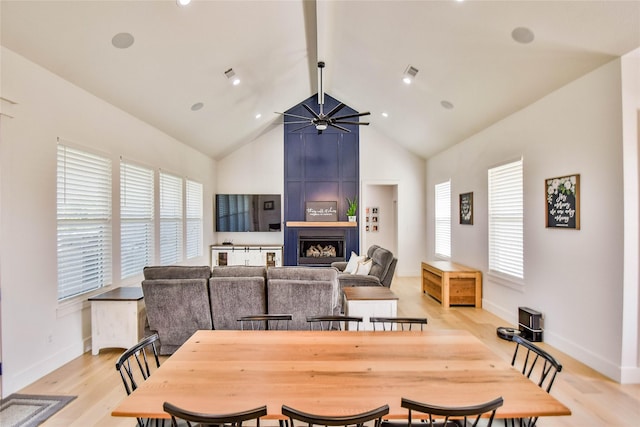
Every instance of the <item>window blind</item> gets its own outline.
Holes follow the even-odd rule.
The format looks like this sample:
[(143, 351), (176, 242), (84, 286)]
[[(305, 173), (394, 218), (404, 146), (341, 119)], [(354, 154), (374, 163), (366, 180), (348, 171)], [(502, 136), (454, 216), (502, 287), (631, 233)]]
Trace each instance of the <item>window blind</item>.
[(111, 161), (107, 158), (70, 147), (63, 144), (58, 144), (57, 151), (57, 254), (58, 276), (58, 301), (96, 289), (111, 283), (111, 246), (112, 242), (111, 219)]
[(203, 184), (190, 180), (186, 180), (186, 217), (187, 221), (186, 240), (186, 254), (188, 259), (196, 257), (202, 256), (203, 234)]
[(449, 179), (449, 181), (435, 185), (435, 253), (446, 257), (451, 257), (451, 183)]
[(166, 173), (160, 172), (159, 176), (160, 198), (160, 261), (162, 265), (168, 265), (177, 263), (183, 260), (183, 199), (182, 178)]
[(154, 174), (153, 170), (124, 162), (120, 163), (121, 197), (121, 275), (122, 279), (142, 273), (144, 267), (153, 264), (154, 255)]
[(490, 169), (488, 173), (488, 184), (489, 204), (488, 208), (489, 244), (489, 270), (524, 279), (523, 258), (523, 164), (521, 160)]

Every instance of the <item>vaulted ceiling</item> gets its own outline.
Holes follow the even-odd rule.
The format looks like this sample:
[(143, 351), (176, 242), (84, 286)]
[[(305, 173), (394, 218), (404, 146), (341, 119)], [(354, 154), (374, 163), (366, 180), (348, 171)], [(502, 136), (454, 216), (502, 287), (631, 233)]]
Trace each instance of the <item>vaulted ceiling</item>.
[[(425, 159), (481, 130), (603, 64), (640, 46), (640, 1), (542, 1), (482, 1), (478, 0), (404, 1), (324, 1), (216, 1), (194, 0), (187, 6), (178, 6), (175, 1), (0, 1), (1, 44), (6, 47), (213, 158), (220, 158), (277, 126), (282, 129), (282, 116), (277, 115), (317, 92), (317, 60), (325, 61), (324, 91), (359, 111), (370, 111), (370, 127)], [(133, 35), (133, 44), (127, 48), (114, 47), (114, 36), (121, 33)], [(401, 78), (409, 65), (419, 70), (412, 85), (405, 85)], [(534, 36), (528, 44), (514, 41), (513, 30), (526, 27), (517, 34)], [(242, 82), (234, 87), (225, 73), (231, 67)]]

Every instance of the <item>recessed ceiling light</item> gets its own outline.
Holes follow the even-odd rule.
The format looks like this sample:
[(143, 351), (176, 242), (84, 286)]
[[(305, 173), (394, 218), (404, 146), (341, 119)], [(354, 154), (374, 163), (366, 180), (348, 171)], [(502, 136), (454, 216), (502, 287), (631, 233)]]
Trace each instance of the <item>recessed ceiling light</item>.
[(453, 109), (454, 107), (454, 105), (450, 102), (446, 100), (442, 100), (441, 102), (441, 106), (446, 109)]
[(257, 113), (255, 116), (256, 119), (260, 119), (262, 117), (261, 113)]
[(112, 39), (112, 45), (117, 48), (121, 49), (125, 49), (130, 47), (134, 42), (134, 38), (132, 34), (124, 32), (115, 35)]
[(176, 0), (178, 6), (185, 6), (189, 4), (190, 4), (191, 0)]
[(526, 44), (531, 43), (534, 39), (534, 34), (532, 30), (528, 28), (524, 27), (518, 27), (513, 30), (511, 34), (513, 39), (517, 42), (522, 44)]
[(191, 107), (192, 112), (193, 111), (197, 111), (203, 108), (204, 104), (201, 102), (196, 102), (198, 103), (194, 103)]
[(382, 112), (381, 115), (386, 118), (389, 116), (387, 112)]

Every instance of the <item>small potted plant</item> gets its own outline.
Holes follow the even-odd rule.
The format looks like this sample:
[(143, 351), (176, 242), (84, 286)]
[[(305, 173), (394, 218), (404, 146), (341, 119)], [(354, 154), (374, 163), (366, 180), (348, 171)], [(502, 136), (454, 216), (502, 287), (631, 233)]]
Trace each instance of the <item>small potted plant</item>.
[(356, 222), (356, 214), (358, 205), (357, 200), (357, 195), (352, 199), (346, 198), (348, 208), (346, 213), (348, 217), (348, 221), (351, 222)]

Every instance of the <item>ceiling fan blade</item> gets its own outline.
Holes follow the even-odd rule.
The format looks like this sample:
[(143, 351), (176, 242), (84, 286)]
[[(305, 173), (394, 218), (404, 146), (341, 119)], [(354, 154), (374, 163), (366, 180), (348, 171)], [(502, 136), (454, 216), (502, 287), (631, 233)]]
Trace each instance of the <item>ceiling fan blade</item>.
[(301, 105), (315, 117), (313, 118), (320, 119), (320, 116), (315, 111), (305, 104), (303, 104)]
[(310, 123), (306, 125), (290, 131), (289, 133), (293, 133), (301, 130), (306, 128), (310, 126), (313, 126), (313, 123)]
[(311, 120), (312, 118), (304, 116), (303, 116), (287, 113), (274, 112), (277, 114), (279, 114), (288, 117), (293, 117), (307, 120)]
[(301, 124), (305, 123), (309, 124), (313, 124), (311, 117), (306, 120), (302, 121), (286, 121), (282, 122), (286, 125), (289, 124)]
[(361, 112), (363, 113), (358, 113), (347, 115), (336, 117), (332, 118), (335, 120), (347, 119), (350, 118), (359, 117), (372, 114), (369, 112)]
[(357, 125), (368, 125), (371, 123), (367, 122), (363, 122), (345, 121), (332, 121), (332, 123), (342, 124)]
[(345, 105), (344, 103), (340, 103), (335, 107), (328, 113), (327, 113), (326, 117), (330, 117), (334, 114), (341, 110), (341, 109), (345, 107)]
[(350, 130), (344, 127), (338, 125), (333, 122), (328, 122), (327, 124), (332, 127), (336, 128), (345, 132), (350, 133)]

